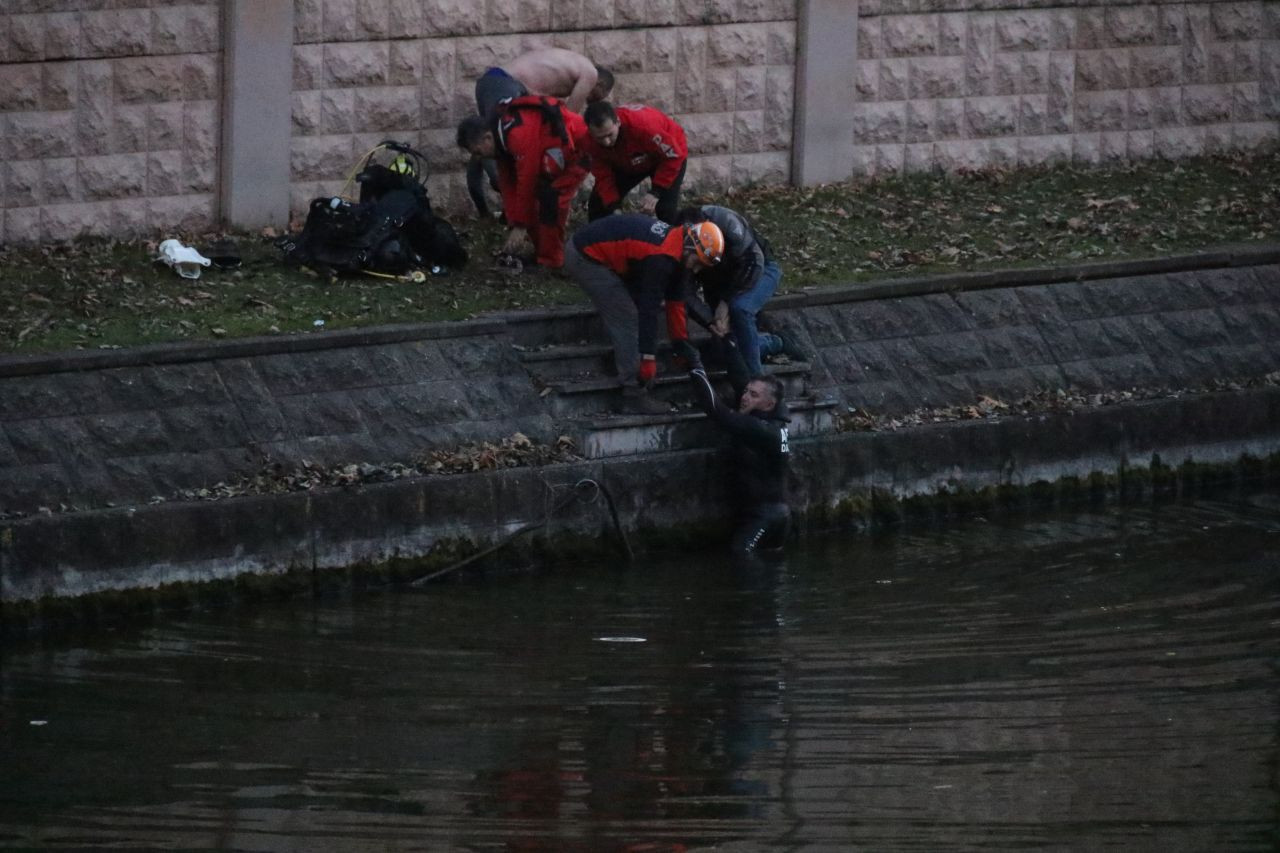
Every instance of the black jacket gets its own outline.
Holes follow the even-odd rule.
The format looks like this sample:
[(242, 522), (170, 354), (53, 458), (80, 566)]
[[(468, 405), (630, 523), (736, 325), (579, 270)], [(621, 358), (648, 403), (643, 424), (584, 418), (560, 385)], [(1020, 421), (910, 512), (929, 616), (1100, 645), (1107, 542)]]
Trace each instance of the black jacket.
[[(739, 502), (745, 508), (787, 502), (786, 485), (790, 449), (787, 426), (789, 415), (785, 401), (779, 401), (772, 411), (742, 414), (726, 405), (717, 396), (701, 366), (691, 371), (690, 376), (699, 405), (731, 437), (734, 474)], [(747, 383), (730, 372), (735, 391), (740, 395)]]
[(753, 287), (762, 273), (765, 264), (772, 260), (770, 247), (742, 215), (728, 208), (716, 205), (703, 205), (698, 209), (702, 221), (712, 222), (721, 229), (725, 242), (723, 258), (719, 264), (699, 271), (695, 277), (705, 290), (707, 301), (712, 304), (729, 299)]

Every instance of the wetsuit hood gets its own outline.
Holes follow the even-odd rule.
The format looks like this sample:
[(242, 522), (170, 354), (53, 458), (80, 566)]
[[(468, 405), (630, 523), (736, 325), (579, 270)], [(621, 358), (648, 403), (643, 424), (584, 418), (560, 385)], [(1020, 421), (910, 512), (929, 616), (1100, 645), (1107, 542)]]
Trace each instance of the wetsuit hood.
[(785, 400), (777, 402), (772, 410), (765, 412), (755, 411), (751, 414), (764, 420), (771, 420), (783, 422), (788, 422), (791, 420), (789, 409)]

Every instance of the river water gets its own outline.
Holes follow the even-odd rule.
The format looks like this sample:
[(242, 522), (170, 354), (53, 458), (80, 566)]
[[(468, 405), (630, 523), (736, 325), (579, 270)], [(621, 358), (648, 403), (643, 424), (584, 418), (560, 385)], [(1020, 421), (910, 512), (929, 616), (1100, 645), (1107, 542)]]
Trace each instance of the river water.
[(176, 615), (95, 641), (10, 647), (0, 662), (0, 847), (340, 851), (660, 851), (1269, 850), (1280, 841), (1280, 496), (1267, 496), (952, 525), (866, 537), (831, 536), (796, 546), (777, 564), (746, 570), (706, 555), (623, 566), (584, 566), (530, 574), (473, 574), (448, 583)]

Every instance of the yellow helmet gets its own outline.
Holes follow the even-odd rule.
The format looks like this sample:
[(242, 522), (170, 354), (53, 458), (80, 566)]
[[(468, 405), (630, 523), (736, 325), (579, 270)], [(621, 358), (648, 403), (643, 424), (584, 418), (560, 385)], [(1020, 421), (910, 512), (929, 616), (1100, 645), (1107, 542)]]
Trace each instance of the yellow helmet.
[(415, 176), (416, 170), (410, 158), (402, 154), (393, 159), (388, 167), (392, 172), (410, 177)]

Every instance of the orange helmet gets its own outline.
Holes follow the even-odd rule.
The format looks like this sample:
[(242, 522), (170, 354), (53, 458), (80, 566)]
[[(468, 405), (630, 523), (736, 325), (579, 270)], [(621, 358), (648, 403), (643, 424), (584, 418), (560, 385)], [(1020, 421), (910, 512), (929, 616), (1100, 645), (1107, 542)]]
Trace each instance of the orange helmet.
[(696, 255), (699, 262), (705, 266), (711, 266), (719, 263), (723, 256), (725, 243), (723, 234), (719, 226), (711, 222), (700, 222), (686, 225), (685, 250), (692, 250)]

